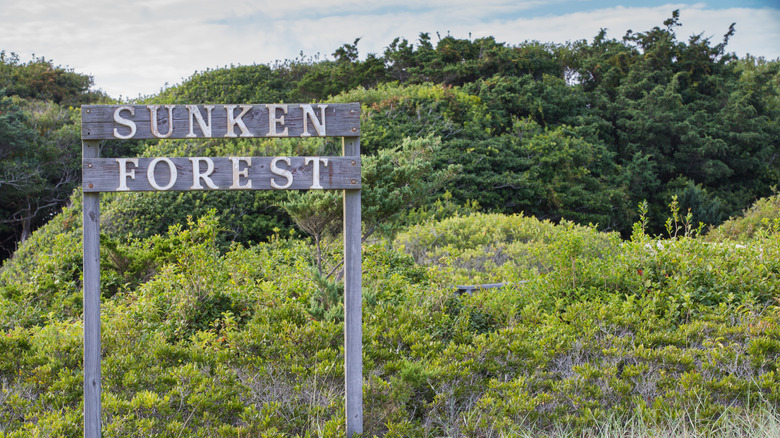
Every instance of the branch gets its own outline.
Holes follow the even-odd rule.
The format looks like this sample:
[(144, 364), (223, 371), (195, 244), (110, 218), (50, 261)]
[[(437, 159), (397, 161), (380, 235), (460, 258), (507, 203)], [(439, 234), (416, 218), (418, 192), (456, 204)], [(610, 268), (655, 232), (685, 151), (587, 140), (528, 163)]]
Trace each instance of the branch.
[(343, 258), (339, 263), (335, 265), (333, 269), (329, 272), (325, 278), (328, 279), (335, 273), (337, 269), (339, 269), (344, 263)]

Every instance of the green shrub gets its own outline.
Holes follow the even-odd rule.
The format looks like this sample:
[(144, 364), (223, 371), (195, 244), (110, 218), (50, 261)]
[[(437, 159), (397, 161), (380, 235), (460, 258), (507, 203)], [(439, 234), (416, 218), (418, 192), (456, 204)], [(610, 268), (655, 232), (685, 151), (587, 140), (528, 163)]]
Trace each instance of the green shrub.
[(767, 233), (777, 233), (780, 229), (780, 193), (773, 196), (760, 199), (755, 202), (749, 209), (745, 210), (741, 217), (731, 218), (715, 228), (710, 230), (705, 239), (712, 242), (734, 241), (741, 242), (746, 242), (755, 238), (757, 234), (764, 232)]
[[(726, 421), (772, 421), (771, 407), (780, 403), (780, 313), (777, 306), (779, 234), (760, 234), (745, 247), (712, 244), (684, 235), (664, 240), (645, 235), (640, 225), (631, 241), (566, 222), (559, 225), (521, 216), (475, 214), (419, 224), (399, 234), (392, 247), (387, 241), (363, 246), (364, 436), (496, 436), (595, 435), (622, 424), (645, 431), (689, 429), (698, 433), (739, 427)], [(159, 436), (338, 436), (344, 425), (343, 329), (337, 276), (318, 283), (313, 242), (275, 234), (264, 244), (223, 246), (219, 218), (213, 213), (148, 239), (124, 240), (105, 236), (103, 282), (116, 290), (102, 297), (104, 435), (109, 436), (152, 434)], [(53, 300), (43, 316), (6, 305), (0, 339), (0, 432), (6, 436), (81, 435), (81, 321)], [(79, 263), (68, 257), (48, 258), (39, 248), (78, 249), (78, 230), (65, 226), (79, 217), (63, 215), (38, 232), (3, 269), (4, 305), (38, 293), (36, 278), (54, 278)], [(509, 283), (505, 287), (456, 296), (452, 287), (461, 281)], [(322, 253), (327, 266), (336, 266), (342, 252), (337, 242)], [(487, 248), (500, 248), (506, 259), (474, 261)], [(78, 290), (52, 289), (57, 297), (76, 296)]]

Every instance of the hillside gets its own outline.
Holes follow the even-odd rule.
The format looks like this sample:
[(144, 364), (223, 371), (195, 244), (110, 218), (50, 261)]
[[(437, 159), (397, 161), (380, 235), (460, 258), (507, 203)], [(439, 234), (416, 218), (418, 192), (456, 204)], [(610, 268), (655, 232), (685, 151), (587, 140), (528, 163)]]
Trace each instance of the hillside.
[[(427, 220), (399, 234), (395, 241), (364, 246), (364, 399), (366, 436), (531, 436), (558, 431), (600, 433), (605, 427), (684, 431), (741, 430), (749, 436), (780, 428), (776, 407), (780, 401), (780, 314), (777, 303), (780, 286), (780, 230), (776, 224), (746, 245), (712, 244), (687, 235), (684, 226), (675, 238), (660, 239), (643, 234), (640, 222), (630, 241), (571, 223), (557, 225), (529, 217), (477, 213), (440, 220)], [(314, 244), (295, 236), (276, 235), (266, 243), (225, 248), (218, 218), (213, 215), (172, 227), (163, 235), (124, 244), (106, 240), (103, 252), (103, 372), (105, 436), (338, 436), (343, 427), (343, 313), (338, 282), (317, 274)], [(2, 324), (0, 371), (3, 380), (0, 431), (9, 437), (37, 435), (79, 436), (81, 384), (80, 215), (78, 202), (37, 232), (0, 273)], [(508, 283), (505, 288), (457, 296), (453, 284)], [(324, 263), (330, 267), (340, 260), (337, 242), (324, 251)]]
[[(461, 436), (768, 436), (780, 434), (780, 230), (776, 189), (780, 176), (780, 61), (736, 57), (725, 50), (733, 27), (718, 45), (698, 36), (679, 42), (677, 13), (662, 26), (609, 41), (602, 32), (592, 42), (504, 44), (491, 39), (394, 40), (383, 54), (358, 57), (358, 40), (336, 49), (333, 60), (299, 60), (205, 71), (138, 103), (360, 102), (362, 135), (364, 436), (396, 437)], [(335, 437), (344, 435), (343, 302), (340, 192), (104, 193), (101, 202), (103, 436)], [(91, 79), (40, 59), (25, 63), (0, 51), (0, 232), (6, 254), (0, 272), (0, 437), (82, 436), (82, 210), (78, 185), (80, 104), (112, 101), (90, 90)], [(342, 145), (331, 138), (103, 142), (103, 156), (337, 155)], [(505, 287), (458, 295), (455, 286), (490, 283)]]

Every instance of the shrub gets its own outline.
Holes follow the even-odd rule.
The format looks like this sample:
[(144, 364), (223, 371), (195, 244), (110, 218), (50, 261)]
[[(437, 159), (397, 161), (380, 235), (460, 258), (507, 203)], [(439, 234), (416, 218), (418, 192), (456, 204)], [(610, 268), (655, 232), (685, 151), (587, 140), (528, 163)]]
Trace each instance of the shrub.
[(705, 239), (712, 242), (734, 241), (743, 242), (753, 240), (760, 232), (777, 233), (780, 229), (780, 193), (775, 195), (757, 200), (750, 208), (744, 211), (742, 217), (731, 218), (719, 226), (710, 230)]

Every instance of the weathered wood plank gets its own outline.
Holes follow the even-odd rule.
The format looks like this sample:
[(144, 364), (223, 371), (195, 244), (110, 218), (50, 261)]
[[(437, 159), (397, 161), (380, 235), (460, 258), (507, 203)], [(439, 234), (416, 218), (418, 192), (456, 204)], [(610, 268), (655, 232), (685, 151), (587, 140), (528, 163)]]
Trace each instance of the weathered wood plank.
[(171, 158), (159, 157), (155, 158), (84, 158), (82, 165), (82, 186), (84, 192), (145, 191), (232, 190), (266, 190), (283, 189), (292, 190), (325, 189), (356, 189), (361, 187), (361, 165), (359, 157), (205, 157)]
[(231, 105), (225, 104), (201, 105), (82, 105), (82, 139), (96, 140), (117, 139), (144, 139), (167, 138), (175, 139), (194, 138), (315, 137), (319, 136), (338, 137), (360, 135), (360, 103), (342, 104), (243, 104)]
[[(101, 360), (100, 299), (100, 210), (99, 205), (100, 193), (85, 193), (83, 197), (83, 310), (84, 354), (83, 366), (84, 378), (83, 384), (84, 392), (84, 438), (99, 438), (101, 433)], [(98, 156), (99, 142), (95, 141), (83, 141), (82, 156), (87, 159), (94, 159)]]
[[(345, 190), (343, 199), (344, 223), (344, 257), (345, 275), (344, 279), (345, 339), (345, 348), (346, 436), (351, 438), (355, 434), (362, 434), (363, 430), (362, 380), (362, 264), (361, 259), (362, 255), (361, 190)], [(359, 137), (343, 139), (343, 155), (348, 158), (359, 159), (360, 153), (360, 141)]]

